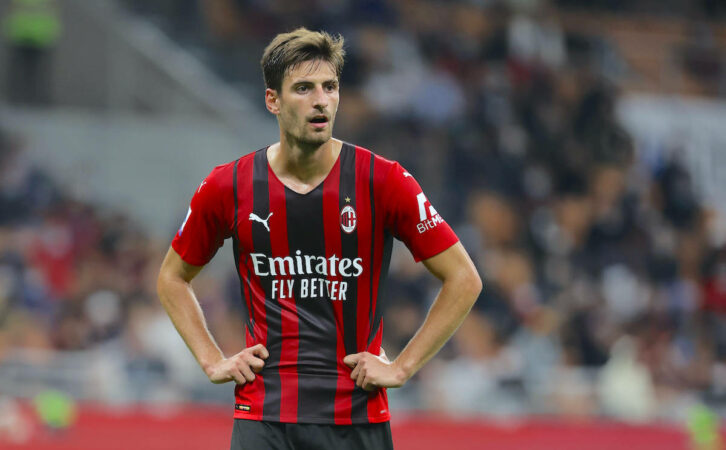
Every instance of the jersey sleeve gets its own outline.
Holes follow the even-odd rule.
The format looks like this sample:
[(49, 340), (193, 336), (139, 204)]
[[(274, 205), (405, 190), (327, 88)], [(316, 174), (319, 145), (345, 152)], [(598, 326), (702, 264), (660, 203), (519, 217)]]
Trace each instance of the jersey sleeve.
[(232, 227), (225, 210), (224, 194), (220, 187), (214, 170), (197, 188), (191, 200), (187, 214), (172, 242), (172, 247), (187, 264), (199, 266), (207, 264), (223, 244), (225, 239), (231, 236)]
[(394, 236), (403, 242), (410, 250), (416, 262), (432, 257), (442, 252), (458, 242), (458, 238), (453, 231), (431, 204), (423, 192), (417, 181), (399, 163), (394, 163), (385, 179), (384, 186), (384, 200), (386, 207), (386, 219), (388, 228), (393, 232)]

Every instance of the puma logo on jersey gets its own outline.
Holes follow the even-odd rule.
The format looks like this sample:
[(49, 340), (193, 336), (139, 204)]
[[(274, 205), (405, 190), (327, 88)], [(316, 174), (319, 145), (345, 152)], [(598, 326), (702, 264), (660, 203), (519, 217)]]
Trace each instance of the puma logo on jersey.
[(407, 172), (403, 172), (403, 174), (404, 178), (408, 177), (412, 177), (412, 175), (411, 174)]
[(270, 229), (268, 225), (268, 222), (270, 218), (273, 214), (273, 212), (270, 212), (266, 219), (262, 219), (254, 213), (250, 213), (249, 218), (249, 220), (256, 221), (261, 223), (264, 225), (268, 232), (270, 232)]

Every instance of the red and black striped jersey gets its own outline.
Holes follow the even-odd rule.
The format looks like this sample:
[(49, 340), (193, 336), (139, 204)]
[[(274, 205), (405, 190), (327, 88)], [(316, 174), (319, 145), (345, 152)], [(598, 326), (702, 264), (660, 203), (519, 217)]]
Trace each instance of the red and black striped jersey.
[(251, 346), (262, 343), (270, 353), (262, 371), (253, 382), (235, 388), (235, 418), (294, 423), (350, 424), (384, 422), (390, 419), (386, 390), (364, 391), (350, 379), (351, 370), (342, 362), (345, 355), (366, 351), (379, 355), (383, 328), (382, 299), (394, 236), (406, 244), (417, 261), (434, 256), (458, 242), (455, 234), (428, 201), (414, 178), (399, 165), (362, 148), (344, 144), (336, 162), (323, 182), (307, 194), (299, 194), (286, 187), (276, 176), (269, 165), (265, 148), (214, 169), (194, 193), (187, 216), (172, 243), (174, 249), (189, 265), (204, 265), (212, 258), (225, 239), (231, 237), (246, 315), (246, 345)]

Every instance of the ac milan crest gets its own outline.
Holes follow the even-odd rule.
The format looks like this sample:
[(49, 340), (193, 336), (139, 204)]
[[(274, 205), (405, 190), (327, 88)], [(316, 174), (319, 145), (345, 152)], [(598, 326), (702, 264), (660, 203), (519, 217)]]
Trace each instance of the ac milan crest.
[(353, 207), (348, 205), (341, 210), (340, 217), (340, 221), (341, 227), (343, 231), (350, 234), (356, 229), (357, 219), (355, 211)]

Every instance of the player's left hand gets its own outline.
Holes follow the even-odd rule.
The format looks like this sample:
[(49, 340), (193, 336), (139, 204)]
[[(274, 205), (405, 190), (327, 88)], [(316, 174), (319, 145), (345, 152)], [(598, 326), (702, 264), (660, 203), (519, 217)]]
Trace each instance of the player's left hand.
[(401, 372), (396, 365), (387, 358), (385, 352), (381, 347), (381, 354), (377, 356), (368, 352), (362, 352), (345, 356), (343, 362), (352, 369), (351, 378), (356, 381), (356, 385), (367, 391), (371, 391), (378, 388), (396, 388), (402, 386), (404, 382), (404, 378)]

